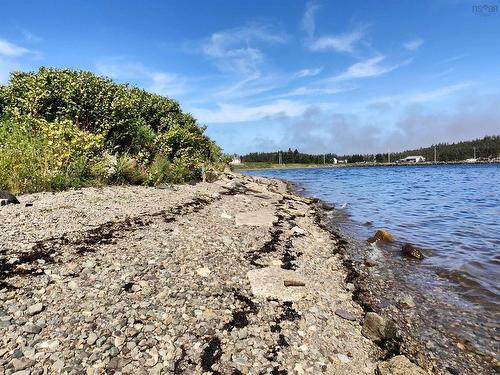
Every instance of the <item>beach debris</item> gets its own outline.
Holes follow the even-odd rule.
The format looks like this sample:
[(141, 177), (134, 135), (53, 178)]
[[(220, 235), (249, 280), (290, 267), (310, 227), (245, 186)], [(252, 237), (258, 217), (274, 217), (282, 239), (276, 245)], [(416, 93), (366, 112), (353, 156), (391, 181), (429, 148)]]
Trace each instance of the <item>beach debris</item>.
[(285, 301), (295, 301), (301, 299), (305, 294), (304, 288), (285, 287), (285, 281), (299, 283), (297, 282), (305, 283), (297, 272), (284, 269), (278, 266), (271, 266), (248, 271), (247, 276), (250, 282), (252, 293), (255, 297), (274, 298)]
[(409, 243), (405, 243), (402, 247), (402, 253), (407, 257), (408, 257), (420, 260), (424, 259), (424, 256), (421, 249)]
[(414, 301), (412, 297), (410, 295), (406, 295), (404, 296), (398, 300), (397, 305), (400, 309), (410, 309), (415, 307), (416, 306)]
[(367, 338), (375, 341), (379, 341), (387, 339), (395, 338), (397, 335), (397, 328), (395, 324), (392, 320), (385, 318), (376, 313), (372, 312), (368, 312), (365, 317), (361, 333)]
[(383, 242), (393, 242), (395, 239), (393, 235), (386, 230), (382, 229), (378, 229), (372, 238), (371, 236), (368, 240), (368, 242), (372, 243), (378, 240), (382, 241)]
[(356, 316), (352, 313), (344, 309), (337, 309), (335, 312), (336, 315), (346, 320), (352, 321), (356, 321), (357, 320)]
[(412, 363), (409, 359), (402, 355), (398, 355), (385, 362), (382, 362), (377, 365), (378, 374), (383, 375), (423, 375), (427, 374), (423, 369)]
[(298, 287), (305, 286), (305, 283), (301, 281), (293, 280), (284, 280), (284, 286), (287, 287)]
[(19, 200), (13, 195), (9, 193), (4, 191), (0, 191), (0, 204), (1, 206), (9, 204), (20, 204)]
[(292, 233), (299, 235), (305, 235), (305, 231), (301, 228), (297, 226), (295, 226), (291, 229)]

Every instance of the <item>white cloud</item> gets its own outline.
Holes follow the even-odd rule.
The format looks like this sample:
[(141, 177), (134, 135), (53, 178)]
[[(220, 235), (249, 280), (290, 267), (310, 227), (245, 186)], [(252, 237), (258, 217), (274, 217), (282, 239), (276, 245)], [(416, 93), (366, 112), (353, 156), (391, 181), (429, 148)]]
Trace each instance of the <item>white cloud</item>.
[(318, 75), (323, 69), (322, 66), (321, 68), (307, 69), (303, 69), (297, 72), (295, 75), (298, 78), (309, 77)]
[(306, 5), (306, 9), (302, 19), (301, 24), (302, 28), (307, 35), (308, 37), (312, 37), (314, 35), (315, 31), (315, 14), (319, 7), (314, 1), (309, 1)]
[(0, 39), (0, 55), (3, 55), (9, 57), (19, 57), (26, 54), (31, 51), (23, 47), (18, 46), (6, 40)]
[(300, 87), (280, 95), (275, 96), (281, 98), (287, 97), (302, 96), (311, 96), (328, 95), (332, 95), (340, 93), (354, 89), (352, 88), (346, 88), (334, 87), (330, 88), (312, 87)]
[(323, 36), (309, 42), (309, 48), (314, 51), (334, 50), (338, 52), (350, 53), (354, 52), (355, 45), (359, 42), (365, 37), (366, 33), (363, 29), (359, 29), (353, 31), (341, 34), (335, 35), (329, 35)]
[(198, 108), (192, 108), (191, 110), (202, 123), (230, 123), (254, 121), (271, 117), (288, 116), (292, 117), (301, 115), (306, 110), (307, 106), (299, 102), (288, 100), (277, 100), (266, 104), (253, 106), (227, 103), (218, 103), (216, 109)]
[(407, 42), (403, 44), (404, 48), (405, 48), (410, 51), (416, 51), (422, 46), (424, 42), (422, 39), (418, 38)]
[(391, 71), (399, 67), (401, 65), (396, 65), (390, 66), (382, 65), (381, 62), (385, 60), (385, 56), (381, 55), (378, 55), (365, 61), (356, 63), (348, 67), (347, 70), (340, 74), (331, 78), (331, 80), (337, 81), (361, 78), (374, 77), (382, 75)]
[(202, 52), (208, 57), (213, 60), (219, 69), (224, 72), (252, 75), (258, 71), (258, 67), (263, 60), (264, 56), (260, 49), (249, 44), (268, 43), (284, 43), (286, 40), (286, 36), (279, 32), (263, 26), (257, 25), (251, 25), (243, 27), (217, 32), (211, 35), (202, 45)]
[(456, 93), (462, 91), (475, 85), (475, 82), (462, 82), (456, 84), (448, 85), (437, 89), (417, 92), (381, 97), (372, 100), (368, 103), (368, 107), (374, 109), (386, 109), (396, 105), (405, 105), (409, 104), (430, 102), (444, 98)]
[(98, 62), (97, 67), (98, 73), (115, 79), (124, 80), (131, 80), (140, 81), (141, 84), (145, 89), (161, 95), (170, 96), (174, 96), (179, 95), (185, 92), (185, 80), (181, 77), (175, 74), (151, 69), (139, 63), (126, 63), (119, 61), (111, 61)]

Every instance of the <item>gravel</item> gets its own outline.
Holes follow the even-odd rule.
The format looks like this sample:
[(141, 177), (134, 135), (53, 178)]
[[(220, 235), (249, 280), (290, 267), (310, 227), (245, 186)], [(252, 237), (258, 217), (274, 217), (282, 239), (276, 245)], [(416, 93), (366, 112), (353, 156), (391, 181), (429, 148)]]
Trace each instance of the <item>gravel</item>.
[[(315, 223), (317, 208), (310, 200), (293, 195), (283, 182), (229, 173), (218, 182), (165, 188), (121, 187), (88, 188), (58, 193), (41, 193), (18, 197), (21, 202), (32, 201), (34, 206), (10, 205), (0, 208), (0, 364), (0, 374), (32, 373), (100, 374), (104, 373), (149, 374), (374, 374), (382, 349), (361, 334), (363, 310), (352, 299), (352, 291), (345, 283), (346, 272), (336, 251), (337, 240)], [(260, 270), (282, 269), (287, 280), (300, 280), (301, 286), (284, 287), (282, 277), (268, 277), (269, 282), (282, 282), (265, 290), (281, 290), (272, 297), (253, 294), (249, 276)]]

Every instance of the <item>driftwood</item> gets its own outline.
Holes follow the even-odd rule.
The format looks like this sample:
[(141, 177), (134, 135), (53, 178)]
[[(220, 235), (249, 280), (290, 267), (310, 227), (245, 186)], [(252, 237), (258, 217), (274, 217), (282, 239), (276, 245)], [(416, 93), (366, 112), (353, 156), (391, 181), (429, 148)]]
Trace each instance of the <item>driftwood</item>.
[(305, 286), (305, 283), (301, 281), (291, 280), (284, 280), (284, 286), (287, 287), (298, 287)]

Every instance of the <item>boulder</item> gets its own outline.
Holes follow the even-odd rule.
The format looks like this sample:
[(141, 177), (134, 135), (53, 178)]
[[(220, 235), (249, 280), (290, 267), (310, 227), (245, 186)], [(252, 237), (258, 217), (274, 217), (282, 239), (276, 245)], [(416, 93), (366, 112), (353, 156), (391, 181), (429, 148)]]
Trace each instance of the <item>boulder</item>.
[(378, 230), (377, 230), (373, 237), (371, 237), (367, 240), (370, 242), (374, 242), (378, 240), (384, 242), (393, 242), (395, 239), (393, 235), (387, 231), (382, 229)]
[(395, 324), (392, 320), (385, 318), (373, 312), (368, 312), (365, 317), (361, 333), (367, 338), (374, 341), (378, 341), (395, 338), (397, 335), (397, 328)]
[(382, 362), (377, 365), (377, 371), (379, 375), (426, 375), (427, 373), (421, 368), (411, 362), (404, 356), (398, 355), (385, 362)]
[(407, 257), (416, 259), (420, 260), (424, 259), (424, 256), (421, 249), (409, 243), (405, 243), (402, 247), (402, 253)]
[(13, 195), (7, 192), (1, 191), (0, 192), (0, 201), (2, 201), (2, 205), (7, 204), (20, 204), (19, 200)]

